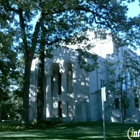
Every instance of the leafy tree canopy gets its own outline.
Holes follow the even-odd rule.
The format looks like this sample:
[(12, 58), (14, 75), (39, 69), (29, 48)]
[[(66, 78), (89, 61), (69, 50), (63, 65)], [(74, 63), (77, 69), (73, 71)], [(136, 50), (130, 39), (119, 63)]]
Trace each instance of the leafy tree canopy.
[[(129, 8), (121, 2), (132, 2), (135, 0), (125, 0), (119, 1), (111, 0), (113, 1), (107, 0), (48, 0), (4, 0), (6, 1), (0, 0), (0, 28), (3, 30), (0, 32), (8, 34), (14, 43), (12, 48), (24, 55), (24, 65), (25, 69), (24, 80), (24, 111), (24, 115), (27, 114), (24, 118), (28, 119), (29, 99), (30, 72), (31, 64), (35, 52), (39, 52), (38, 51), (42, 43), (42, 33), (44, 34), (45, 46), (47, 48), (51, 48), (52, 45), (59, 46), (64, 42), (67, 44), (72, 43), (76, 43), (87, 39), (86, 34), (81, 34), (88, 29), (99, 31), (101, 35), (108, 31), (112, 37), (116, 47), (126, 46), (129, 45), (134, 47), (140, 43), (139, 40), (140, 17), (128, 18), (126, 15)], [(87, 67), (92, 68), (86, 65), (86, 69)]]
[[(16, 1), (12, 0), (8, 1), (9, 0), (1, 1), (0, 0), (1, 8), (1, 15), (3, 20), (1, 24), (5, 25), (5, 22), (13, 26), (16, 31), (15, 41), (18, 42), (18, 47), (25, 51), (37, 50), (33, 47), (39, 40), (39, 36), (40, 36), (39, 32), (40, 26), (45, 25), (46, 36), (44, 36), (46, 40), (46, 45), (49, 45), (70, 37), (75, 35), (84, 29), (85, 31), (88, 27), (93, 30), (96, 29), (102, 29), (110, 31), (111, 34), (116, 44), (119, 44), (119, 48), (122, 45), (134, 45), (139, 44), (139, 39), (138, 41), (139, 35), (138, 33), (139, 29), (139, 17), (129, 18), (126, 15), (128, 10), (127, 6), (121, 3), (127, 0), (121, 1), (113, 0), (112, 1), (108, 0), (100, 1), (102, 0), (65, 0), (67, 1), (59, 0), (51, 0), (47, 1), (41, 0), (35, 0), (31, 1), (21, 0)], [(128, 0), (129, 3), (134, 1)]]

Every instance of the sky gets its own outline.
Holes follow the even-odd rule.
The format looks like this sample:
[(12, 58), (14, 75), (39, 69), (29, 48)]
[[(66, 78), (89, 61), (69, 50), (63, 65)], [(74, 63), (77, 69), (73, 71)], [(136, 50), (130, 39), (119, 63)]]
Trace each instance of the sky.
[(135, 2), (128, 4), (129, 11), (128, 12), (128, 16), (133, 17), (139, 14), (140, 14), (140, 8), (138, 0), (135, 1)]
[[(129, 17), (133, 17), (139, 15), (140, 13), (140, 8), (138, 0), (137, 0), (134, 2), (129, 4), (128, 7), (129, 8), (128, 15)], [(140, 45), (139, 48), (138, 47), (136, 52), (139, 56), (140, 54)]]
[[(128, 4), (126, 5), (128, 5), (128, 9), (129, 9), (127, 14), (129, 17), (133, 17), (139, 15), (140, 13), (140, 11), (139, 0), (135, 0), (135, 2)], [(39, 13), (38, 16), (33, 20), (31, 24), (34, 24), (34, 26), (36, 25), (33, 23), (36, 23), (37, 18), (38, 20)], [(139, 47), (136, 52), (139, 56), (140, 54), (140, 47)]]

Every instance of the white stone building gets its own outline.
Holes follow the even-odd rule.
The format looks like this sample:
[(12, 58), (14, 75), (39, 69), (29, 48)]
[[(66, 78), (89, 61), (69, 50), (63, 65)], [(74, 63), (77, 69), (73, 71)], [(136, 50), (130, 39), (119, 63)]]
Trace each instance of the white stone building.
[[(103, 43), (100, 40), (97, 44), (96, 47), (89, 51), (91, 53), (95, 52), (98, 56), (98, 68), (91, 72), (87, 72), (80, 68), (77, 62), (78, 53), (74, 47), (61, 47), (56, 49), (51, 53), (55, 56), (51, 59), (47, 58), (45, 60), (45, 70), (44, 68), (45, 74), (44, 81), (40, 81), (44, 84), (44, 113), (43, 119), (57, 118), (61, 118), (62, 121), (97, 121), (102, 120), (101, 95), (100, 89), (104, 86), (109, 82), (109, 77), (110, 73), (106, 69), (106, 65), (105, 60), (110, 60), (108, 61), (116, 62), (119, 60), (123, 60), (123, 53), (126, 48), (119, 49), (119, 52), (115, 53), (114, 57), (110, 58), (106, 57), (110, 54), (114, 53), (115, 49), (111, 40), (110, 41)], [(38, 64), (38, 58), (35, 58), (32, 63), (30, 85), (30, 92), (29, 96), (30, 100), (30, 113), (29, 115), (31, 120), (37, 119), (37, 98), (36, 100), (37, 94), (37, 86)], [(110, 121), (114, 122), (117, 121), (121, 121), (120, 104), (120, 95), (114, 95), (113, 90), (107, 95), (106, 108), (106, 121)], [(139, 114), (138, 107), (135, 106), (135, 99), (131, 96), (133, 96), (132, 91), (130, 94), (130, 86), (125, 89), (129, 94), (127, 96), (131, 99), (130, 104), (130, 108), (126, 112), (126, 117), (134, 117), (135, 121), (139, 121)], [(121, 64), (116, 67), (116, 76), (120, 73)], [(112, 108), (107, 108), (111, 104), (113, 104)], [(135, 56), (138, 60), (139, 60), (139, 56)]]

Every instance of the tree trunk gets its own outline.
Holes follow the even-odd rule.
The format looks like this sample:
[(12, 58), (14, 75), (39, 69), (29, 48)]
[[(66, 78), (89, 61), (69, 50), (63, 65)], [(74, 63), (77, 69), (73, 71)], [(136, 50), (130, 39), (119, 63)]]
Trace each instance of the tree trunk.
[(46, 35), (45, 28), (42, 20), (41, 32), (42, 31), (41, 41), (40, 46), (40, 50), (39, 63), (38, 78), (38, 84), (37, 99), (37, 121), (40, 121), (44, 119), (44, 76), (45, 78), (44, 69), (44, 61), (45, 55), (44, 50), (45, 52), (45, 47), (46, 41), (44, 37)]
[(32, 60), (33, 59), (26, 59), (25, 62), (25, 67), (24, 78), (23, 93), (24, 91), (23, 96), (23, 116), (22, 114), (23, 123), (28, 123), (29, 121), (29, 94), (30, 80), (30, 71)]
[(123, 96), (123, 89), (122, 91), (123, 85), (123, 80), (121, 80), (121, 87), (120, 91), (121, 101), (121, 113), (122, 123), (124, 127), (124, 109)]
[(2, 120), (2, 106), (0, 102), (0, 123)]
[(44, 119), (43, 117), (43, 113), (44, 101), (44, 48), (42, 47), (40, 54), (39, 70), (38, 73), (38, 85), (37, 100), (37, 120), (40, 121)]

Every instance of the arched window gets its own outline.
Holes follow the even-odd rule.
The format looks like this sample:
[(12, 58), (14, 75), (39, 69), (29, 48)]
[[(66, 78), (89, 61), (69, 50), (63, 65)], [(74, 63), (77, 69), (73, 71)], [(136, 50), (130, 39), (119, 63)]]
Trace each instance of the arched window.
[(53, 63), (52, 66), (52, 73), (51, 82), (51, 86), (52, 90), (51, 88), (52, 94), (53, 95), (60, 95), (61, 93), (61, 73), (59, 71), (59, 65), (57, 63)]

